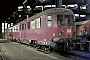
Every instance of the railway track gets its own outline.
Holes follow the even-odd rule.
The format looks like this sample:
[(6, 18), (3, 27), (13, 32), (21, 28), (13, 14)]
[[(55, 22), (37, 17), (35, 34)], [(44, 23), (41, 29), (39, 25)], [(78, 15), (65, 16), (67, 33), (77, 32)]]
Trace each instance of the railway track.
[[(64, 52), (62, 51), (61, 53), (60, 51), (54, 51), (49, 54), (45, 54), (45, 56), (48, 56), (52, 58), (53, 55), (56, 58), (56, 57), (59, 57), (62, 58), (65, 57), (71, 59), (71, 60), (76, 60), (77, 59), (77, 60), (80, 60), (81, 58), (86, 59), (86, 57), (83, 56), (83, 57), (78, 55), (75, 55), (76, 54), (70, 53), (70, 52), (65, 52), (65, 51)], [(0, 60), (8, 60), (7, 56), (5, 56), (5, 52), (2, 50), (2, 44), (4, 45), (5, 44), (5, 46), (9, 47), (7, 45), (9, 45), (13, 47), (11, 44), (15, 45), (15, 46), (18, 46), (18, 47), (25, 47), (29, 49), (29, 51), (26, 51), (25, 54), (31, 50), (35, 50), (35, 52), (37, 51), (35, 47), (31, 46), (28, 45), (28, 44), (16, 43), (16, 42), (9, 42), (9, 44), (8, 43), (2, 43), (2, 44), (0, 44)], [(22, 49), (20, 48), (20, 49), (23, 52), (24, 50), (23, 48)], [(39, 52), (43, 52), (43, 51), (39, 51)], [(88, 60), (89, 58), (87, 58)], [(20, 45), (20, 46), (19, 46)], [(11, 48), (11, 47), (10, 48)], [(7, 49), (6, 49), (7, 50)], [(17, 49), (16, 49), (17, 50)], [(7, 52), (7, 51), (6, 51)], [(17, 52), (17, 51), (16, 52)], [(42, 54), (42, 53), (41, 53)], [(22, 55), (23, 55), (23, 54)]]
[[(40, 60), (41, 59), (42, 60), (43, 59), (43, 60), (49, 59), (49, 60), (55, 60), (55, 59), (58, 60), (58, 59), (61, 59), (61, 60), (68, 60), (68, 58), (65, 58), (66, 57), (60, 56), (59, 54), (57, 55), (57, 53), (53, 52), (49, 54), (44, 54), (43, 52), (38, 52), (37, 50), (35, 50), (35, 48), (31, 46), (25, 44), (25, 45), (20, 43), (16, 43), (16, 42), (8, 42), (8, 43), (2, 43), (0, 44), (0, 60), (25, 60), (26, 59), (26, 60), (30, 60), (30, 59), (33, 60), (34, 59), (34, 60)], [(39, 56), (40, 54), (41, 56)], [(39, 54), (37, 55), (37, 54)], [(41, 56), (43, 56), (41, 57)], [(12, 47), (13, 47), (13, 48)], [(23, 53), (22, 53), (23, 52)], [(45, 57), (46, 57), (46, 58)]]
[[(6, 60), (1, 49), (2, 49), (1, 44), (0, 45), (0, 60)], [(0, 39), (0, 43), (5, 43), (9, 41), (5, 39)]]
[(1, 48), (1, 44), (0, 47), (0, 60), (6, 60), (3, 56), (3, 54)]
[(10, 40), (4, 39), (0, 39), (0, 43), (5, 43), (9, 41)]
[(0, 49), (0, 60), (5, 60), (1, 51)]

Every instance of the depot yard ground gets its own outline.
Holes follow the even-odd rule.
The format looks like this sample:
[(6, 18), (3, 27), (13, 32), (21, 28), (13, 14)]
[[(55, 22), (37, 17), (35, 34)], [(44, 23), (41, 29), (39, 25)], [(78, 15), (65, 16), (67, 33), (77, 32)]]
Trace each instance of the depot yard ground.
[(28, 45), (25, 45), (20, 43), (9, 41), (8, 42), (3, 40), (4, 41), (3, 43), (1, 38), (0, 41), (1, 41), (0, 46), (0, 60), (70, 60), (70, 59), (59, 55), (52, 52), (53, 53), (47, 54), (46, 54), (42, 52), (38, 51), (34, 48)]

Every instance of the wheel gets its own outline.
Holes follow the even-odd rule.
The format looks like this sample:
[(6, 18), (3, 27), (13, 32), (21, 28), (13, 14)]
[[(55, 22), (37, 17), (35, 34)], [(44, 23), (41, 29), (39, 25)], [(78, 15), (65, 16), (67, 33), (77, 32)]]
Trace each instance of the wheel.
[(39, 51), (40, 51), (40, 46), (38, 46), (40, 45), (36, 46), (36, 50)]
[(50, 46), (44, 46), (44, 53), (49, 54), (52, 50)]

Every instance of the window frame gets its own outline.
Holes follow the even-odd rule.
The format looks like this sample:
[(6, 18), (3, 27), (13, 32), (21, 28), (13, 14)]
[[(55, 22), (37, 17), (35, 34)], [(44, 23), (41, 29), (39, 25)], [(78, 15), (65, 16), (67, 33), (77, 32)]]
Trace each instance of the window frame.
[(23, 30), (22, 29), (20, 24), (19, 27), (19, 31)]
[(35, 19), (33, 20), (31, 20), (30, 24), (32, 25), (30, 25), (31, 29), (35, 29)]
[(27, 28), (29, 31), (31, 24), (30, 26), (30, 22), (27, 22)]
[(22, 30), (24, 30), (24, 24), (22, 24)]
[[(71, 19), (71, 15), (64, 15), (65, 25), (67, 26), (71, 26), (72, 24), (71, 25), (72, 20)], [(69, 16), (69, 18), (65, 17), (68, 16)], [(66, 20), (67, 19), (69, 20)]]
[[(47, 26), (50, 27), (52, 26), (52, 15), (47, 15)], [(51, 19), (48, 18), (49, 16), (50, 18)]]
[(71, 15), (72, 25), (75, 26), (75, 16), (73, 15)]
[[(63, 14), (59, 14), (59, 15), (57, 15), (57, 25), (60, 26), (65, 25), (64, 20), (64, 15)], [(62, 18), (60, 18), (60, 21), (58, 17), (59, 16), (62, 16)], [(62, 23), (61, 21), (62, 20)], [(59, 22), (60, 22), (60, 23), (59, 24)]]
[(39, 28), (41, 28), (41, 18), (38, 18), (34, 21), (36, 21), (36, 26), (37, 30)]
[(26, 24), (24, 25), (25, 27), (25, 31), (26, 29)]

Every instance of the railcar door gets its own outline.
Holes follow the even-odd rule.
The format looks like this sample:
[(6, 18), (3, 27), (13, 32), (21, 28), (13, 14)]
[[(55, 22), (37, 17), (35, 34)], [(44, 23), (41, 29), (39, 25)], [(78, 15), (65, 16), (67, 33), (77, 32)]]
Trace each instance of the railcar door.
[(19, 25), (19, 38), (21, 41), (21, 25)]
[(10, 35), (11, 39), (10, 37), (11, 41), (13, 37), (13, 29), (11, 29), (11, 33)]
[(24, 24), (22, 24), (22, 28), (21, 35), (21, 39), (24, 40)]
[(24, 25), (24, 38), (26, 41), (26, 22)]

